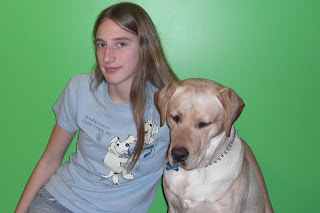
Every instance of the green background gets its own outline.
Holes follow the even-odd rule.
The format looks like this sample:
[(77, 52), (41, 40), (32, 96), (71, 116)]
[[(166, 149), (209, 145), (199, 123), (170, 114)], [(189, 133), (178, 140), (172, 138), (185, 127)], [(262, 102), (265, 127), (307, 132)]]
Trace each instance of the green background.
[[(244, 100), (246, 106), (236, 125), (240, 134), (252, 148), (263, 172), (275, 212), (287, 213), (298, 212), (319, 212), (319, 147), (318, 124), (320, 106), (318, 88), (320, 65), (320, 21), (319, 17), (320, 1), (271, 0), (267, 1), (191, 0), (136, 0), (151, 16), (159, 32), (166, 54), (173, 69), (181, 79), (196, 77), (212, 79), (234, 89)], [(51, 109), (71, 76), (90, 71), (94, 63), (94, 56), (91, 38), (91, 32), (95, 18), (103, 8), (120, 1), (109, 0), (49, 0), (13, 1), (1, 1), (0, 12), (0, 50), (1, 132), (0, 136), (1, 146), (0, 162), (1, 169), (0, 212), (13, 212), (25, 185), (33, 169), (45, 148), (55, 121), (54, 115)], [(167, 208), (160, 187), (157, 196), (149, 212), (166, 212)], [(69, 152), (76, 148), (74, 142)]]

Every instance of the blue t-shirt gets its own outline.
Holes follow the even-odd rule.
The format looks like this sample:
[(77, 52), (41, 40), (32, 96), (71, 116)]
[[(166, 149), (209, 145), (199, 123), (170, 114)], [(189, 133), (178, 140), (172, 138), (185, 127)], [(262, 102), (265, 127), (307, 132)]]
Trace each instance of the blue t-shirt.
[(78, 213), (83, 212), (147, 212), (152, 203), (161, 177), (163, 173), (163, 166), (170, 137), (167, 124), (160, 128), (160, 122), (159, 115), (153, 103), (153, 97), (157, 89), (148, 83), (148, 98), (145, 116), (145, 125), (146, 131), (143, 151), (135, 167), (130, 171), (126, 171), (127, 160), (131, 155), (136, 142), (137, 131), (130, 104), (122, 105), (113, 103), (109, 97), (107, 84), (104, 80), (96, 90), (92, 91), (91, 84), (94, 73), (87, 73), (72, 77), (70, 81), (59, 98), (53, 109), (56, 115), (56, 119), (59, 126), (70, 132), (79, 132), (76, 152), (71, 154), (69, 161), (63, 164), (52, 177), (45, 187), (57, 200), (70, 210)]

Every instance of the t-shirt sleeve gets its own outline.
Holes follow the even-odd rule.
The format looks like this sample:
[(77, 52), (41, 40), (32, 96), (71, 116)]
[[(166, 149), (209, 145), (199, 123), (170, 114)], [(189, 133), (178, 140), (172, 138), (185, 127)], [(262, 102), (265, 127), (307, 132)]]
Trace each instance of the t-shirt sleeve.
[(53, 107), (53, 110), (55, 114), (57, 124), (64, 129), (70, 132), (75, 132), (79, 130), (79, 128), (76, 121), (77, 108), (78, 94), (77, 87), (77, 83), (75, 78), (71, 78), (71, 79), (63, 91), (56, 103)]

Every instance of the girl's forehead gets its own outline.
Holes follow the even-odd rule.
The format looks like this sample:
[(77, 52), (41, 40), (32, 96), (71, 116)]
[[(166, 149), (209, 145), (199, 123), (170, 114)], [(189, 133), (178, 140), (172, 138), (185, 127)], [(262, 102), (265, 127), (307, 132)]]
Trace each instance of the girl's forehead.
[(102, 21), (98, 27), (97, 30), (96, 35), (97, 39), (99, 37), (124, 37), (133, 38), (138, 36), (135, 33), (120, 25), (116, 22), (110, 19), (105, 19), (107, 20)]

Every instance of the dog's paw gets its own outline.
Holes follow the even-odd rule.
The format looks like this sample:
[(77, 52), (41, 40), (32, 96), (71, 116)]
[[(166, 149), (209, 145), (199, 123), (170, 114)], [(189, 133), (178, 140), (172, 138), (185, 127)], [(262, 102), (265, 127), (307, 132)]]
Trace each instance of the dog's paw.
[(134, 176), (131, 174), (123, 174), (123, 178), (126, 179), (134, 179)]
[(153, 140), (149, 139), (151, 140), (146, 140), (145, 138), (145, 145), (149, 146), (150, 145), (153, 143)]

